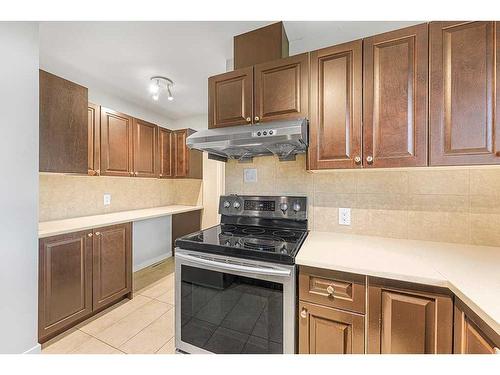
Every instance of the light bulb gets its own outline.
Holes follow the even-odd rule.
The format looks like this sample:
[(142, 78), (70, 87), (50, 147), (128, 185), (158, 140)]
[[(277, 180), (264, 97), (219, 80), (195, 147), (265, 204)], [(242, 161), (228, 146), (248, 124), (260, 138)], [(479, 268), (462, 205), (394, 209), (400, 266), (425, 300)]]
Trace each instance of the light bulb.
[(170, 84), (167, 88), (168, 97), (166, 98), (170, 101), (173, 101), (174, 100), (174, 96), (173, 98), (170, 88)]
[(151, 82), (150, 87), (149, 85), (149, 90), (151, 94), (155, 95), (159, 93), (160, 89), (160, 87), (158, 81), (154, 82)]
[(158, 101), (159, 99), (159, 93), (156, 93), (152, 95), (152, 98), (154, 101)]

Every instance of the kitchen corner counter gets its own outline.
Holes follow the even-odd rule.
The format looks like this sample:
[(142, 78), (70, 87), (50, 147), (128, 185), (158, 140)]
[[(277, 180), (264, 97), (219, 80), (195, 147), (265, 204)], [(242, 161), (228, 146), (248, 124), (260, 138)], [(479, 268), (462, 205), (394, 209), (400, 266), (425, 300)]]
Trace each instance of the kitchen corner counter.
[(493, 329), (500, 335), (500, 248), (493, 247), (411, 240), (311, 231), (296, 257), (296, 264), (340, 271), (443, 287), (447, 287), (466, 304)]
[(204, 206), (174, 205), (118, 212), (106, 214), (79, 217), (52, 221), (40, 222), (38, 228), (38, 237), (43, 238), (56, 235), (74, 232), (82, 230), (86, 230), (98, 227), (137, 221), (183, 213), (193, 211), (202, 210)]

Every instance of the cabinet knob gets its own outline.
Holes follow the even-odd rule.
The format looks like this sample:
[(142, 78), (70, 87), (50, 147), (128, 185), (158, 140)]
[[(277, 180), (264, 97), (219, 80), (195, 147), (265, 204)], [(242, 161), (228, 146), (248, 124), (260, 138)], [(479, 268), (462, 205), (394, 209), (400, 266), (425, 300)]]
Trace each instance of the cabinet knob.
[(302, 308), (301, 313), (300, 311), (300, 315), (302, 318), (306, 318), (307, 316), (307, 310), (306, 308)]
[(368, 164), (372, 164), (373, 162), (373, 157), (371, 156), (367, 156), (366, 160)]
[(132, 172), (129, 173), (131, 177), (132, 176), (135, 174)]
[(100, 170), (98, 170), (100, 169), (96, 170), (97, 175), (100, 175)]
[(247, 117), (246, 120), (249, 124), (251, 121), (251, 117)]
[(257, 122), (261, 119), (260, 118), (259, 116), (255, 116), (254, 120)]
[(92, 237), (94, 235), (92, 233), (88, 233), (88, 237)]
[(133, 173), (136, 175), (134, 176), (138, 176), (138, 172)]
[(100, 236), (101, 233), (99, 232), (94, 233), (97, 235), (95, 236)]
[(359, 165), (361, 162), (361, 157), (359, 156), (355, 156), (354, 158), (354, 162)]
[(494, 347), (494, 350), (495, 354), (500, 354), (500, 349), (498, 347)]
[(329, 295), (332, 296), (333, 296), (334, 292), (335, 291), (333, 286), (331, 285), (329, 285), (326, 290)]

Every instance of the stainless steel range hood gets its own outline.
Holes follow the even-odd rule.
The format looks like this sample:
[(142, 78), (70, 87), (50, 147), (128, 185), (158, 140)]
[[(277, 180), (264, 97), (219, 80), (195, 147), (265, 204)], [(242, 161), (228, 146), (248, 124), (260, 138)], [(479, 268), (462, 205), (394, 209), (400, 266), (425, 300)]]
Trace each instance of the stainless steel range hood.
[(297, 153), (306, 153), (308, 142), (307, 119), (303, 119), (271, 122), (254, 125), (233, 126), (224, 128), (203, 130), (195, 133), (188, 137), (186, 143), (189, 148), (198, 150), (208, 152), (210, 158), (225, 161), (229, 159), (234, 159), (244, 162), (251, 161), (254, 156), (274, 155), (278, 156), (280, 160), (294, 160)]

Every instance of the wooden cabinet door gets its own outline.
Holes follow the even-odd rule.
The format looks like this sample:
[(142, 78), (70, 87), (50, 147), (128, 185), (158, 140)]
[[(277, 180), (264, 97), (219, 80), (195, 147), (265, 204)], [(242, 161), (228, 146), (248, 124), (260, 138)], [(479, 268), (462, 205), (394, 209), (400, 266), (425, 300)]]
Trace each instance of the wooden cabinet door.
[(500, 37), (499, 22), (432, 22), (430, 28), (430, 165), (451, 165), (496, 164), (500, 163), (500, 125), (498, 113), (500, 98), (499, 94), (500, 58)]
[(308, 163), (309, 169), (352, 168), (361, 167), (361, 132), (362, 110), (362, 40), (356, 41), (311, 52), (310, 57), (311, 70), (310, 81), (311, 88), (310, 97), (310, 114)]
[(44, 71), (40, 70), (39, 75), (39, 172), (77, 173), (86, 174), (88, 170), (88, 140), (87, 119), (88, 89), (84, 87)]
[(148, 122), (133, 118), (133, 146), (134, 150), (133, 154), (134, 164), (134, 176), (139, 177), (157, 177), (157, 164), (158, 162), (156, 157), (157, 139), (157, 126)]
[(39, 341), (43, 342), (80, 320), (90, 315), (92, 310), (92, 231), (82, 231), (63, 235), (40, 239), (39, 244), (39, 298), (38, 329)]
[[(456, 303), (454, 311), (454, 354), (493, 354), (500, 353), (496, 347), (492, 339), (485, 334), (473, 320), (474, 319), (473, 314), (469, 315), (461, 308)], [(496, 340), (499, 341), (499, 347), (500, 345), (500, 336), (494, 332), (492, 332), (492, 336), (496, 336)]]
[(188, 135), (186, 129), (181, 130), (177, 130), (173, 132), (174, 152), (174, 175), (176, 178), (181, 177), (187, 177), (189, 169), (189, 151), (186, 145), (186, 139)]
[(370, 286), (368, 301), (368, 352), (374, 354), (452, 354), (453, 320), (453, 305), (452, 298), (445, 295), (381, 286)]
[(364, 71), (363, 146), (363, 164), (368, 167), (394, 167), (427, 166), (427, 156), (428, 46), (428, 24), (421, 24), (371, 37), (364, 40)]
[(173, 154), (174, 150), (173, 139), (173, 134), (170, 130), (159, 127), (158, 131), (159, 167), (159, 178), (169, 178), (173, 177)]
[(238, 125), (250, 124), (252, 122), (253, 108), (253, 67), (248, 67), (208, 78), (208, 86), (209, 90), (208, 95), (208, 113), (209, 115), (208, 128), (215, 128)]
[(88, 174), (92, 176), (99, 175), (100, 171), (100, 106), (89, 102), (88, 105)]
[(299, 304), (299, 354), (362, 354), (365, 352), (364, 347), (364, 316), (348, 312), (300, 301)]
[(133, 175), (133, 120), (130, 116), (102, 107), (101, 110), (101, 175), (120, 176), (129, 176)]
[(109, 305), (132, 291), (132, 284), (131, 223), (117, 225), (94, 229), (93, 254), (93, 309), (97, 310)]
[(297, 119), (298, 118), (308, 117), (308, 94), (309, 72), (309, 58), (308, 53), (302, 54), (266, 63), (261, 64), (254, 66), (254, 123), (275, 120)]

